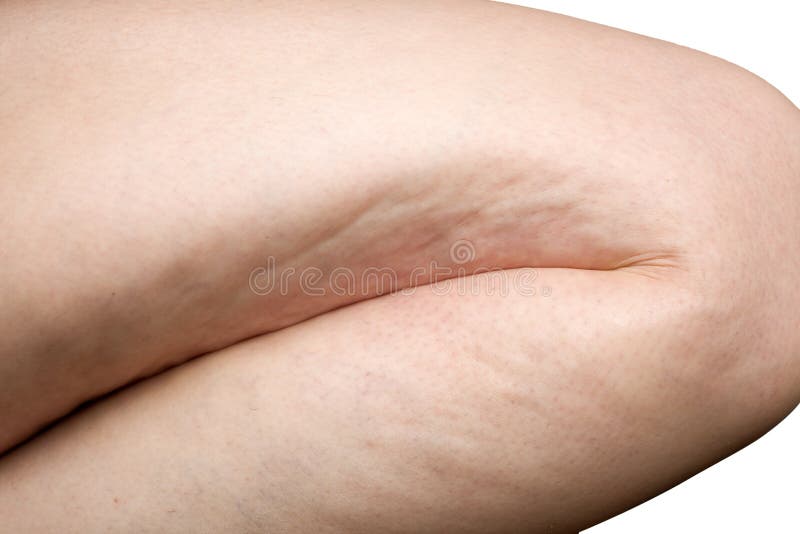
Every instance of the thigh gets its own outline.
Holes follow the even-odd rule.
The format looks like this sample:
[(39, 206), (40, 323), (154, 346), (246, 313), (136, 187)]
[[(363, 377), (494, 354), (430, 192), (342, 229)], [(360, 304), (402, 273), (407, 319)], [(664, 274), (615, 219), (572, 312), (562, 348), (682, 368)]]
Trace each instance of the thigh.
[[(691, 281), (678, 275), (659, 280), (639, 273), (543, 269), (532, 284), (525, 271), (508, 271), (462, 279), (463, 286), (441, 284), (357, 304), (196, 360), (124, 390), (74, 416), (0, 460), (0, 515), (12, 532), (395, 532), (575, 532), (651, 497), (750, 442), (786, 414), (800, 398), (800, 364), (777, 345), (787, 341), (779, 329), (740, 329), (736, 317), (744, 311), (702, 297)], [(531, 290), (551, 287), (549, 296)], [(770, 383), (769, 396), (759, 388)]]

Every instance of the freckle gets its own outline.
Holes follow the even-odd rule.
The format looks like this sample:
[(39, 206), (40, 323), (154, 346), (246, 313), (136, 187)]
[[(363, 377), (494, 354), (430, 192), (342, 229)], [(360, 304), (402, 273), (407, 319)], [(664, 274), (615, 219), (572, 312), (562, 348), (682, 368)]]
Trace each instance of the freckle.
[(174, 513), (175, 511), (175, 509), (170, 509), (166, 511), (169, 513)]

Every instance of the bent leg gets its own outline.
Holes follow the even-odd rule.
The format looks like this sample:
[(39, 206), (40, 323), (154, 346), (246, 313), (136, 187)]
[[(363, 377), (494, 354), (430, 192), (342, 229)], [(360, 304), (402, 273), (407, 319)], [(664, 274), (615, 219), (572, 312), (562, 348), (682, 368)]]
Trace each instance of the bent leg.
[(131, 387), (83, 411), (0, 461), (0, 516), (10, 532), (259, 532), (394, 533), (575, 532), (647, 499), (741, 447), (776, 423), (800, 400), (800, 340), (787, 321), (763, 323), (756, 318), (768, 311), (740, 298), (709, 298), (701, 290), (704, 281), (679, 271), (655, 278), (634, 270), (607, 272), (543, 269), (534, 284), (553, 288), (551, 296), (533, 295), (520, 270), (462, 279), (463, 286), (424, 286), (411, 295), (386, 296), (351, 306), (196, 360)]
[[(178, 2), (6, 2), (0, 6), (0, 285), (0, 452), (82, 402), (197, 355), (379, 293), (381, 288), (367, 282), (343, 295), (328, 290), (324, 298), (308, 298), (295, 282), (286, 292), (256, 296), (248, 284), (252, 271), (273, 256), (280, 271), (346, 267), (360, 280), (368, 267), (392, 267), (402, 285), (410, 284), (413, 269), (433, 262), (452, 267), (449, 249), (460, 238), (472, 239), (480, 255), (464, 268), (525, 266), (611, 269), (621, 266), (672, 267), (717, 258), (713, 276), (745, 272), (754, 266), (743, 259), (758, 255), (772, 270), (796, 272), (796, 238), (775, 228), (796, 228), (798, 189), (787, 182), (784, 153), (798, 143), (796, 110), (762, 82), (718, 60), (668, 44), (555, 15), (487, 2), (217, 2), (182, 0)], [(747, 256), (729, 250), (741, 237), (763, 247)]]

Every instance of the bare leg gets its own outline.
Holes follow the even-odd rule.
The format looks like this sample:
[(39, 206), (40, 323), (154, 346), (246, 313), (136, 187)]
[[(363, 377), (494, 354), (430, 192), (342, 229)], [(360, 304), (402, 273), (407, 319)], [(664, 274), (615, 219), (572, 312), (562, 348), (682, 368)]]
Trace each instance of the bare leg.
[[(181, 2), (4, 2), (0, 8), (0, 300), (0, 451), (83, 401), (191, 357), (379, 293), (379, 287), (360, 287), (349, 295), (309, 299), (293, 284), (286, 295), (256, 296), (248, 286), (249, 274), (273, 255), (282, 269), (347, 267), (359, 275), (369, 266), (392, 267), (405, 285), (413, 268), (434, 261), (447, 266), (449, 247), (460, 237), (474, 241), (480, 256), (466, 267), (634, 268), (660, 277), (663, 270), (685, 269), (706, 282), (699, 287), (713, 301), (734, 296), (760, 305), (796, 303), (797, 241), (797, 111), (764, 83), (722, 62), (671, 45), (558, 16), (486, 2), (419, 1), (321, 2)], [(741, 278), (766, 268), (773, 285)]]
[(555, 289), (550, 299), (516, 292), (491, 296), (490, 282), (519, 275), (515, 270), (477, 278), (476, 292), (422, 287), (412, 296), (386, 296), (349, 307), (207, 356), (136, 385), (74, 417), (0, 461), (0, 514), (6, 532), (144, 532), (397, 533), (574, 532), (650, 497), (748, 443), (784, 416), (800, 399), (797, 333), (753, 323), (752, 310), (701, 297), (693, 279), (679, 275), (661, 281), (639, 273), (544, 269), (538, 281)]

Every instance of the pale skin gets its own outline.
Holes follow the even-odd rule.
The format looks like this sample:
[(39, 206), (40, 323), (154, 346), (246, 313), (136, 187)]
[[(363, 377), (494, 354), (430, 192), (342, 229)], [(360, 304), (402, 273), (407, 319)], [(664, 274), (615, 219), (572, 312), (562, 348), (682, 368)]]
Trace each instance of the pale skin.
[[(0, 274), (0, 450), (15, 449), (0, 458), (0, 532), (574, 532), (637, 504), (737, 450), (768, 430), (800, 402), (800, 285), (800, 111), (763, 80), (723, 61), (667, 43), (547, 13), (482, 1), (182, 2), (8, 2), (0, 5)], [(270, 255), (282, 270), (391, 267), (414, 294), (378, 296), (374, 286), (346, 295), (310, 296), (293, 284), (287, 294), (253, 292), (249, 277)], [(477, 251), (465, 274), (487, 267), (503, 268), (500, 274), (468, 276), (476, 291), (438, 291), (410, 273), (432, 262), (455, 268), (450, 246), (466, 238)], [(553, 294), (492, 293), (487, 283), (528, 272)], [(18, 445), (80, 404), (154, 374), (57, 423), (53, 429)]]

